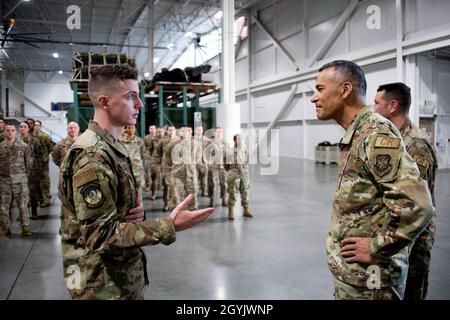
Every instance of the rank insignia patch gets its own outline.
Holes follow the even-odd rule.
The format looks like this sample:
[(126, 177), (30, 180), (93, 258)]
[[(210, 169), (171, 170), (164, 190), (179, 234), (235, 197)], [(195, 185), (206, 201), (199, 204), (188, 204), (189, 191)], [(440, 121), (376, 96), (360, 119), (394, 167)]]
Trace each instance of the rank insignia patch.
[(387, 154), (380, 154), (376, 156), (376, 162), (374, 167), (374, 171), (377, 176), (382, 177), (389, 173), (392, 169), (391, 158), (391, 156)]
[(82, 192), (83, 198), (86, 204), (89, 208), (94, 208), (99, 206), (103, 203), (104, 199), (103, 195), (100, 189), (97, 185), (88, 185)]

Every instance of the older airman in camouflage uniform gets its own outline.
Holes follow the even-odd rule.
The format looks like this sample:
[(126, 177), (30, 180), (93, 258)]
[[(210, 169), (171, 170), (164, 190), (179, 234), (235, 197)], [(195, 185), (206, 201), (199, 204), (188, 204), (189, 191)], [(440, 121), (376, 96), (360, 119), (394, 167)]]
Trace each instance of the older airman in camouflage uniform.
[(215, 206), (215, 201), (217, 190), (220, 184), (220, 196), (222, 199), (222, 205), (227, 207), (227, 187), (226, 182), (227, 178), (223, 160), (226, 154), (227, 146), (226, 142), (223, 138), (223, 133), (222, 128), (218, 127), (215, 131), (215, 135), (214, 137), (204, 150), (204, 155), (206, 159), (208, 166), (208, 194), (210, 198), (210, 206), (213, 207)]
[(42, 195), (40, 201), (40, 207), (46, 207), (50, 205), (51, 196), (50, 189), (49, 163), (49, 157), (50, 153), (54, 151), (54, 143), (50, 137), (50, 136), (45, 133), (41, 130), (42, 124), (40, 120), (36, 120), (34, 123), (34, 134), (40, 141), (43, 148), (43, 157), (40, 161), (41, 170), (41, 185)]
[(186, 195), (192, 194), (193, 198), (191, 208), (196, 209), (198, 204), (197, 201), (197, 175), (194, 161), (196, 152), (199, 152), (191, 137), (189, 136), (189, 132), (185, 126), (180, 129), (180, 135), (174, 139), (167, 147), (166, 154), (167, 160), (170, 156), (171, 162), (171, 181), (173, 194), (169, 206), (172, 208), (179, 204)]
[[(435, 205), (434, 192), (434, 187), (437, 168), (437, 161), (436, 152), (429, 139), (421, 130), (412, 123), (408, 116), (411, 99), (410, 88), (402, 83), (392, 83), (379, 86), (377, 92), (374, 106), (376, 112), (387, 118), (399, 129), (404, 141), (407, 151), (416, 163), (420, 171), (420, 175), (427, 183), (432, 197), (433, 205)], [(436, 227), (436, 220), (434, 215), (431, 222), (415, 241), (410, 252), (409, 259), (409, 265), (404, 300), (425, 300), (427, 295), (429, 268), (430, 268), (431, 250), (434, 242)]]
[(145, 179), (144, 171), (143, 162), (145, 150), (144, 143), (143, 139), (135, 135), (135, 126), (127, 126), (125, 133), (120, 140), (125, 146), (128, 151), (132, 165), (133, 173), (137, 183), (138, 190), (141, 190), (144, 186), (144, 177)]
[(171, 199), (173, 194), (173, 190), (171, 180), (171, 172), (172, 164), (171, 157), (167, 150), (168, 145), (176, 138), (176, 134), (174, 126), (168, 126), (167, 131), (167, 135), (163, 138), (161, 143), (162, 155), (162, 176), (163, 196), (164, 206), (163, 211), (169, 211), (169, 203)]
[(140, 110), (143, 106), (138, 93), (137, 70), (126, 65), (107, 65), (92, 69), (88, 92), (95, 109), (94, 120), (89, 123), (89, 127), (76, 141), (63, 161), (61, 166), (58, 193), (62, 206), (62, 211), (60, 232), (62, 244), (64, 273), (69, 292), (73, 299), (142, 299), (146, 276), (145, 255), (139, 247), (161, 243), (168, 245), (175, 240), (175, 232), (189, 228), (202, 221), (213, 212), (212, 208), (192, 212), (186, 210), (191, 198), (187, 198), (167, 217), (144, 220), (144, 210), (132, 170), (128, 151), (118, 140), (125, 125), (134, 125)]
[(28, 173), (28, 186), (30, 197), (30, 203), (31, 207), (32, 215), (31, 219), (38, 219), (39, 217), (37, 208), (42, 194), (40, 179), (42, 174), (40, 165), (34, 165), (35, 163), (39, 164), (39, 160), (43, 158), (43, 149), (40, 140), (36, 137), (30, 134), (30, 125), (26, 122), (21, 122), (20, 125), (21, 140), (28, 145), (30, 149), (30, 153), (33, 165)]
[(64, 158), (67, 152), (78, 137), (79, 135), (80, 128), (77, 122), (71, 122), (69, 123), (67, 128), (68, 136), (60, 141), (56, 144), (55, 149), (52, 154), (52, 159), (55, 164), (59, 167), (61, 166), (62, 161)]
[(156, 134), (156, 126), (154, 125), (150, 125), (148, 131), (149, 129), (149, 134), (148, 134), (143, 138), (145, 147), (144, 161), (145, 165), (145, 191), (150, 191), (151, 181), (151, 146), (153, 138)]
[(161, 176), (162, 150), (162, 140), (164, 136), (164, 128), (157, 128), (157, 131), (151, 142), (150, 151), (151, 155), (149, 159), (150, 162), (151, 172), (150, 188), (151, 194), (150, 199), (155, 201), (156, 197), (156, 191), (160, 189), (161, 181)]
[(206, 147), (211, 141), (209, 138), (203, 135), (203, 126), (199, 126), (195, 128), (194, 139), (195, 143), (201, 145), (201, 151), (197, 153), (196, 162), (196, 167), (200, 184), (200, 189), (203, 196), (207, 197), (208, 195), (207, 186), (208, 188), (208, 165), (206, 164), (206, 160), (204, 155), (204, 151)]
[(27, 174), (31, 168), (32, 164), (30, 149), (25, 143), (16, 138), (16, 130), (14, 125), (6, 125), (5, 132), (5, 140), (0, 143), (0, 238), (11, 234), (10, 227), (11, 227), (10, 212), (11, 205), (15, 200), (19, 213), (19, 219), (22, 229), (22, 235), (29, 237), (32, 233), (29, 227), (28, 205), (29, 197)]
[(347, 130), (341, 142), (341, 159), (339, 167), (337, 190), (334, 197), (331, 226), (331, 230), (326, 242), (328, 265), (334, 276), (335, 299), (402, 299), (408, 264), (408, 248), (430, 222), (433, 215), (433, 208), (429, 191), (425, 183), (420, 177), (416, 164), (406, 151), (400, 133), (391, 122), (364, 107), (364, 98), (367, 86), (364, 74), (360, 67), (350, 61), (334, 61), (322, 67), (316, 81), (316, 91), (311, 100), (316, 106), (317, 117), (321, 120), (333, 119)]
[(234, 220), (234, 206), (236, 202), (236, 190), (237, 182), (239, 185), (238, 189), (241, 197), (241, 204), (243, 208), (243, 217), (253, 217), (253, 215), (249, 209), (249, 174), (248, 169), (249, 155), (242, 140), (242, 136), (238, 133), (234, 138), (235, 145), (227, 153), (225, 161), (225, 168), (227, 172), (228, 179), (227, 181), (229, 197), (228, 202), (228, 220)]

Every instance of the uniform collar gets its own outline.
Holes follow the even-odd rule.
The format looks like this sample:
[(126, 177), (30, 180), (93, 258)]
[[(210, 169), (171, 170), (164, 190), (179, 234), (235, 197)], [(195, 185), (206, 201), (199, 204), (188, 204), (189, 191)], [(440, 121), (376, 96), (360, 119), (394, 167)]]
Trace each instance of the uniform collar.
[(353, 120), (350, 126), (347, 130), (344, 136), (341, 141), (341, 145), (346, 145), (350, 144), (353, 137), (354, 133), (360, 122), (362, 117), (371, 112), (371, 110), (366, 106), (364, 106), (357, 114)]
[(128, 153), (124, 146), (116, 139), (105, 129), (101, 127), (100, 127), (98, 123), (90, 119), (88, 129), (94, 132), (100, 136), (114, 149), (126, 157), (128, 157)]
[(404, 136), (404, 134), (408, 129), (409, 128), (411, 127), (411, 121), (409, 117), (408, 117), (403, 125), (399, 130), (402, 136)]

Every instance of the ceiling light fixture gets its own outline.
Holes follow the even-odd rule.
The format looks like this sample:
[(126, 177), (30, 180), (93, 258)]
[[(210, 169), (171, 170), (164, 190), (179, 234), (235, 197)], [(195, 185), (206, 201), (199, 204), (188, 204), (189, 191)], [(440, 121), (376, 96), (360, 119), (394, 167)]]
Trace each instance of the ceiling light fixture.
[(63, 74), (63, 72), (64, 71), (60, 70), (59, 69), (58, 74)]
[(159, 62), (160, 58), (158, 57), (154, 57), (153, 60), (154, 64), (155, 63)]
[(190, 38), (193, 36), (193, 33), (189, 31), (190, 32), (186, 32), (185, 35), (185, 37)]
[(58, 58), (59, 56), (58, 52), (54, 52), (53, 55), (54, 58)]
[(145, 72), (144, 75), (145, 78), (149, 78), (150, 74), (149, 72)]

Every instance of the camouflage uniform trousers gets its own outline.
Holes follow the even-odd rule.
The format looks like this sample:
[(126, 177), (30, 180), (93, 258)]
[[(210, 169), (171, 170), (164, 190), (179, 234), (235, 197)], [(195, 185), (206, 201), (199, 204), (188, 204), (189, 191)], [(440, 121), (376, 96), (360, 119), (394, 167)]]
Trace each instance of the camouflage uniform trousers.
[(162, 178), (161, 178), (163, 190), (163, 194), (164, 206), (168, 206), (171, 199), (172, 199), (173, 195), (173, 189), (171, 185), (171, 167), (169, 166), (164, 166), (163, 164), (162, 169)]
[(228, 207), (233, 208), (236, 202), (236, 190), (237, 184), (239, 184), (238, 189), (240, 193), (241, 197), (241, 204), (244, 209), (249, 207), (249, 202), (249, 195), (248, 197), (249, 183), (248, 172), (243, 171), (239, 170), (229, 170), (228, 173), (228, 194), (229, 192)]
[(335, 289), (334, 296), (336, 300), (401, 300), (401, 297), (398, 292), (398, 288), (388, 287), (382, 287), (379, 289), (369, 289), (366, 287), (360, 287), (347, 284), (341, 281), (334, 277), (334, 285)]
[(19, 212), (19, 221), (22, 226), (28, 226), (30, 222), (29, 219), (28, 209), (29, 193), (27, 181), (19, 183), (10, 183), (0, 182), (0, 228), (5, 229), (10, 229), (11, 225), (10, 208), (14, 200)]
[(49, 166), (49, 162), (48, 160), (43, 163), (42, 162), (41, 171), (41, 199), (40, 199), (42, 204), (47, 203), (49, 202), (46, 200), (51, 198), (50, 187)]
[(431, 222), (415, 241), (411, 249), (409, 257), (409, 265), (405, 291), (404, 300), (425, 300), (427, 295), (428, 287), (428, 280), (431, 256), (431, 250), (433, 245), (436, 228), (436, 220), (434, 216)]
[(226, 195), (227, 191), (227, 187), (226, 183), (227, 179), (227, 174), (224, 168), (221, 168), (217, 166), (209, 166), (208, 169), (208, 194), (211, 199), (214, 199), (219, 185), (220, 183), (220, 197), (223, 199)]
[(156, 190), (160, 189), (161, 183), (161, 165), (159, 164), (151, 164), (151, 172), (150, 176), (149, 187), (152, 193), (154, 193), (157, 191)]
[(188, 194), (193, 194), (193, 199), (190, 206), (190, 210), (198, 208), (197, 195), (197, 182), (196, 184), (197, 176), (195, 173), (193, 177), (187, 177), (186, 172), (178, 172), (176, 175), (172, 174), (171, 177), (171, 183), (173, 192), (171, 200), (170, 208), (172, 209), (176, 207), (180, 203), (181, 203)]
[(198, 172), (198, 177), (200, 181), (200, 189), (202, 193), (205, 193), (207, 191), (208, 185), (208, 167), (207, 165), (203, 163), (198, 163), (200, 164), (196, 164), (197, 174)]
[(145, 186), (146, 188), (150, 188), (151, 184), (151, 162), (150, 158), (146, 158), (145, 160), (144, 158), (145, 174)]
[(36, 204), (37, 205), (39, 201), (41, 201), (42, 196), (41, 196), (43, 193), (42, 189), (41, 176), (40, 172), (33, 169), (32, 169), (30, 174), (28, 177), (28, 188), (31, 202)]

